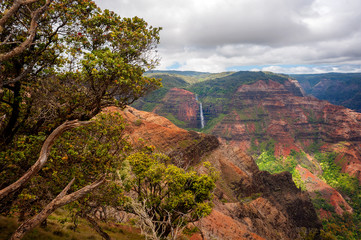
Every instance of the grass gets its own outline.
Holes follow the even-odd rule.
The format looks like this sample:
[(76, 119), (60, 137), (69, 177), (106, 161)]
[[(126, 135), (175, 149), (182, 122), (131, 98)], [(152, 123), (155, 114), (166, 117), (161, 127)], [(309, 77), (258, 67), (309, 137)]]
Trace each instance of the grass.
[(176, 118), (173, 114), (169, 113), (165, 116), (168, 120), (169, 120), (174, 124), (179, 127), (184, 128), (187, 126), (187, 123), (180, 120)]
[[(94, 231), (86, 221), (80, 220), (77, 230), (72, 230), (72, 223), (66, 223), (62, 224), (59, 220), (65, 218), (66, 214), (65, 210), (59, 210), (54, 213), (48, 218), (48, 225), (44, 228), (38, 227), (34, 229), (25, 235), (24, 240), (37, 240), (41, 239), (48, 240), (62, 240), (66, 239), (73, 240), (102, 240), (101, 236)], [(112, 239), (121, 240), (141, 240), (146, 239), (142, 236), (141, 236), (138, 230), (129, 226), (119, 224), (111, 223), (100, 223), (100, 225), (104, 231), (108, 233)], [(12, 234), (17, 228), (18, 224), (15, 218), (0, 216), (0, 239), (9, 239)]]

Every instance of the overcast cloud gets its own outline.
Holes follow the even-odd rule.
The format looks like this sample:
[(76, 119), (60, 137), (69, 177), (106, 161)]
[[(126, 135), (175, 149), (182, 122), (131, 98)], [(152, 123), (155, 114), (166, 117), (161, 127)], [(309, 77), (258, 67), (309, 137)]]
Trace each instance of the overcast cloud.
[(211, 72), (217, 72), (233, 70), (263, 70), (287, 73), (318, 73), (334, 71), (341, 72), (361, 72), (361, 0), (356, 0), (95, 0), (102, 9), (107, 8), (125, 17), (139, 16), (145, 19), (151, 26), (163, 28), (161, 35), (161, 43), (158, 48), (161, 59), (158, 69), (189, 70)]

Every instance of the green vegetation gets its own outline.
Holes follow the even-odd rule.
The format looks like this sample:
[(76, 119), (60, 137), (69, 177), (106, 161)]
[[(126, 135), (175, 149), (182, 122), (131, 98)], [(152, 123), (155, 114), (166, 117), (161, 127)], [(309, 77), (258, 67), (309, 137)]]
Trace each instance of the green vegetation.
[(251, 146), (248, 152), (251, 155), (256, 159), (263, 153), (266, 152), (268, 156), (269, 154), (274, 155), (275, 146), (276, 142), (275, 140), (271, 138), (271, 139), (261, 141), (258, 145), (255, 144), (256, 140), (255, 136), (254, 138), (251, 139)]
[(154, 77), (152, 78), (162, 79), (162, 82), (163, 88), (167, 88), (168, 89), (176, 87), (179, 88), (183, 88), (188, 86), (190, 84), (184, 78), (184, 76), (171, 74), (163, 73), (153, 73), (151, 74), (147, 73), (144, 75)]
[[(25, 240), (37, 240), (41, 239), (52, 240), (62, 240), (66, 239), (77, 240), (102, 240), (103, 238), (99, 235), (96, 232), (88, 223), (81, 219), (78, 223), (78, 227), (74, 231), (74, 224), (70, 222), (64, 223), (60, 220), (67, 217), (67, 212), (61, 209), (49, 216), (46, 227), (37, 227), (22, 238)], [(125, 225), (119, 224), (114, 224), (100, 223), (100, 226), (109, 234), (112, 239), (123, 240), (141, 240), (146, 239), (140, 233), (138, 229)], [(17, 225), (16, 219), (11, 217), (6, 217), (0, 216), (0, 239), (9, 239), (12, 233), (16, 230)]]
[(298, 164), (299, 164), (299, 160), (302, 158), (304, 153), (299, 153), (295, 151), (291, 152), (293, 153), (286, 157), (278, 157), (278, 158), (274, 156), (274, 152), (270, 151), (265, 151), (260, 154), (258, 158), (256, 158), (256, 162), (260, 170), (267, 171), (271, 173), (278, 173), (286, 171), (290, 172), (292, 175), (293, 180), (298, 188), (305, 190), (305, 185), (301, 179), (299, 172), (295, 169)]
[(320, 140), (314, 140), (312, 143), (307, 146), (303, 146), (306, 152), (312, 153), (314, 154), (320, 152), (321, 146), (322, 148), (323, 142)]
[[(359, 203), (358, 197), (359, 198), (358, 194), (361, 194), (361, 187), (357, 179), (345, 173), (341, 173), (341, 167), (336, 165), (335, 161), (337, 154), (335, 153), (315, 153), (315, 157), (320, 163), (322, 167), (323, 174), (322, 175), (322, 179), (331, 186), (343, 193), (352, 198), (355, 197), (354, 202), (356, 199)], [(361, 210), (361, 205), (355, 207)]]
[[(321, 140), (316, 140), (303, 148), (307, 153), (312, 155), (313, 159), (309, 159), (303, 151), (300, 152), (292, 151), (290, 155), (285, 157), (274, 157), (274, 151), (276, 142), (265, 134), (264, 124), (267, 120), (267, 112), (261, 107), (256, 108), (247, 106), (241, 99), (237, 100), (239, 104), (244, 104), (242, 108), (236, 108), (232, 107), (231, 97), (242, 84), (251, 84), (259, 80), (266, 81), (270, 79), (277, 82), (282, 83), (288, 78), (286, 76), (263, 72), (256, 73), (250, 72), (237, 72), (228, 74), (211, 79), (203, 78), (202, 74), (189, 73), (187, 77), (182, 78), (191, 85), (183, 87), (198, 95), (199, 101), (201, 101), (204, 109), (211, 109), (216, 111), (206, 116), (206, 127), (200, 131), (207, 133), (211, 133), (216, 124), (222, 121), (228, 121), (228, 117), (230, 112), (235, 110), (242, 121), (252, 121), (252, 128), (254, 127), (255, 135), (251, 141), (250, 153), (254, 155), (260, 169), (276, 173), (287, 171), (291, 172), (294, 181), (299, 188), (305, 190), (305, 183), (302, 182), (300, 174), (294, 168), (299, 164), (312, 172), (318, 171), (322, 166), (322, 173), (319, 177), (343, 194), (356, 213), (351, 216), (336, 216), (335, 214), (329, 219), (324, 221), (324, 230), (322, 234), (324, 239), (358, 239), (359, 235), (360, 201), (360, 187), (358, 181), (346, 174), (342, 173), (340, 168), (334, 162), (336, 156), (334, 154), (318, 153), (323, 143)], [(327, 74), (323, 77), (330, 79), (329, 83), (344, 84), (344, 81), (351, 85), (355, 86), (359, 84), (360, 74)], [(324, 199), (319, 197), (312, 200), (316, 209), (324, 209), (334, 213), (334, 208)], [(318, 118), (314, 112), (305, 108), (304, 111), (310, 124), (322, 124), (324, 120)], [(321, 79), (319, 75), (315, 76), (308, 75), (303, 77), (310, 83), (311, 87), (317, 86)], [(331, 86), (323, 91), (328, 93), (339, 94), (339, 87)], [(320, 138), (318, 130), (311, 130), (308, 134), (316, 139)], [(339, 95), (344, 95), (350, 94), (356, 98), (357, 93), (348, 91)], [(344, 97), (332, 95), (335, 100), (341, 101)], [(224, 137), (231, 136), (232, 132), (224, 132)], [(293, 123), (298, 120), (290, 118), (286, 122)], [(353, 99), (347, 102), (357, 103), (361, 102)], [(177, 122), (174, 116), (169, 116), (173, 122)], [(345, 228), (338, 226), (348, 226), (350, 230), (346, 232)], [(178, 122), (179, 127), (186, 124)], [(351, 222), (357, 225), (350, 227)], [(299, 132), (293, 132), (296, 136)], [(199, 81), (195, 81), (196, 77)]]
[[(354, 210), (354, 214), (345, 213), (344, 215), (340, 216), (335, 213), (335, 208), (328, 202), (319, 196), (311, 200), (316, 210), (317, 209), (323, 209), (332, 213), (332, 216), (326, 219), (323, 219), (323, 229), (321, 235), (322, 239), (326, 239), (353, 240), (360, 239), (361, 235), (361, 187), (357, 179), (349, 176), (348, 174), (341, 172), (341, 169), (335, 162), (337, 155), (336, 153), (324, 153), (316, 152), (313, 157), (319, 162), (322, 169), (322, 175), (319, 177), (346, 197), (347, 201)], [(306, 161), (306, 157), (304, 152), (291, 151), (290, 155), (286, 157), (275, 157), (273, 152), (274, 146), (271, 141), (260, 145), (259, 147), (263, 151), (257, 156), (256, 154), (256, 162), (260, 169), (274, 173), (285, 171), (291, 172), (293, 180), (297, 186), (303, 190), (306, 190), (305, 184), (301, 179), (299, 172), (294, 168), (299, 164), (312, 171), (316, 168), (310, 161)], [(314, 144), (309, 146), (310, 149), (318, 150), (321, 143), (316, 141)]]
[(188, 86), (189, 84), (184, 80), (180, 77), (172, 75), (166, 74), (161, 74), (157, 73), (159, 74), (146, 74), (146, 76), (151, 76), (155, 78), (156, 79), (162, 80), (162, 88), (152, 91), (147, 93), (147, 95), (139, 99), (139, 100), (132, 104), (132, 106), (136, 108), (141, 110), (150, 112), (154, 110), (154, 109), (157, 105), (162, 103), (162, 100), (166, 95), (171, 88), (184, 88)]
[[(213, 79), (220, 78), (233, 74), (234, 72), (211, 73), (200, 72), (190, 71), (170, 71), (154, 70), (156, 71), (147, 72), (146, 74), (147, 76), (156, 77), (156, 79), (159, 75), (163, 75), (174, 76), (182, 79), (186, 82), (190, 84), (194, 84), (195, 83)], [(173, 86), (176, 87), (178, 86)]]
[(166, 116), (166, 118), (176, 125), (177, 126), (182, 128), (186, 128), (187, 124), (187, 123), (177, 119), (173, 114), (169, 113)]
[(319, 197), (320, 198), (316, 198), (312, 199), (312, 202), (315, 208), (316, 209), (318, 210), (323, 209), (330, 212), (334, 213), (335, 211), (335, 210), (334, 206), (329, 203), (324, 199)]
[(202, 132), (209, 133), (211, 132), (215, 125), (216, 125), (223, 120), (226, 116), (225, 114), (220, 114), (215, 118), (214, 118), (207, 122), (204, 129), (202, 129)]
[(266, 80), (264, 81), (272, 80), (277, 82), (284, 83), (287, 79), (286, 77), (274, 74), (262, 72), (249, 72), (245, 71), (243, 72), (237, 72), (227, 76), (221, 78), (209, 80), (191, 85), (188, 90), (197, 94), (201, 97), (207, 96), (229, 99), (238, 88), (239, 87), (244, 84), (250, 84), (255, 82), (259, 80)]
[[(218, 175), (216, 171), (211, 167), (209, 163), (205, 165), (208, 169), (209, 174), (199, 174), (194, 171), (186, 171), (171, 164), (166, 163), (170, 161), (165, 155), (140, 152), (132, 155), (127, 158), (124, 164), (129, 166), (123, 168), (122, 175), (123, 183), (130, 191), (130, 195), (131, 199), (126, 210), (138, 216), (142, 231), (148, 236), (154, 236), (154, 231), (159, 239), (165, 239), (170, 235), (172, 240), (176, 238), (188, 224), (197, 221), (201, 218), (210, 214), (212, 210), (212, 195)], [(130, 167), (131, 173), (127, 171)]]
[(142, 120), (140, 119), (138, 119), (134, 121), (134, 125), (138, 126), (142, 125)]
[(248, 203), (260, 197), (262, 197), (262, 193), (255, 193), (247, 197), (242, 197), (244, 198), (238, 199), (243, 203)]
[(318, 153), (314, 156), (321, 164), (323, 172), (322, 179), (337, 190), (342, 194), (347, 196), (346, 200), (353, 209), (355, 213), (351, 214), (345, 213), (344, 215), (340, 216), (333, 214), (331, 218), (323, 220), (324, 231), (329, 235), (335, 237), (335, 239), (350, 239), (352, 240), (361, 239), (361, 186), (357, 179), (352, 177), (345, 173), (342, 173), (340, 167), (336, 165), (335, 160), (338, 154), (332, 153)]

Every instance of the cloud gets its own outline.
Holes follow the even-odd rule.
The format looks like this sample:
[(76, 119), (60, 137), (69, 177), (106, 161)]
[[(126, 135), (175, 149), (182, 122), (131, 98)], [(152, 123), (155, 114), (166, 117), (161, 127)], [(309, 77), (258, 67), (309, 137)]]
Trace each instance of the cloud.
[(290, 66), (286, 65), (278, 66), (270, 65), (272, 66), (267, 66), (250, 68), (249, 70), (252, 71), (267, 71), (279, 73), (292, 74), (310, 74), (325, 73), (329, 72), (350, 73), (356, 73), (361, 72), (361, 65), (342, 65), (338, 66), (334, 65), (330, 65), (298, 66)]
[[(159, 52), (162, 60), (159, 69), (176, 68), (180, 70), (217, 71), (224, 71), (235, 66), (254, 66), (309, 65), (356, 66), (361, 65), (361, 16), (361, 0), (349, 0), (345, 1), (333, 0), (244, 0), (237, 1), (231, 0), (171, 0), (95, 0), (101, 7), (110, 9), (125, 17), (137, 16), (142, 17), (152, 25), (163, 27)], [(315, 68), (310, 69), (301, 67), (292, 69), (296, 71), (308, 70), (319, 71)]]

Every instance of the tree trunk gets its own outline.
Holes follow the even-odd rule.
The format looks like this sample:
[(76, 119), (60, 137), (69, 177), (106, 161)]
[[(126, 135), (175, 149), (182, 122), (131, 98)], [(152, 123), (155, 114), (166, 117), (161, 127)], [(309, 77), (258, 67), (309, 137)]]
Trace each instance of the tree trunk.
[(80, 126), (85, 125), (90, 123), (90, 121), (81, 122), (77, 120), (67, 121), (58, 127), (48, 136), (43, 145), (38, 159), (32, 167), (20, 178), (16, 182), (1, 190), (0, 191), (0, 200), (12, 193), (16, 191), (27, 183), (45, 164), (47, 162), (51, 147), (56, 139), (64, 132), (70, 129)]
[(83, 214), (85, 215), (83, 217), (90, 223), (97, 233), (101, 235), (103, 239), (107, 240), (111, 240), (110, 236), (105, 232), (103, 231), (96, 221), (96, 220), (91, 217), (87, 214)]
[(11, 110), (11, 115), (7, 124), (2, 132), (1, 140), (0, 140), (2, 145), (0, 149), (4, 148), (10, 143), (13, 138), (15, 134), (15, 127), (18, 121), (19, 116), (20, 112), (20, 107), (21, 101), (22, 101), (20, 92), (21, 90), (21, 83), (17, 81), (12, 89), (14, 94), (13, 99), (14, 99), (12, 105), (11, 103), (12, 112)]
[(66, 195), (69, 190), (75, 179), (76, 178), (72, 179), (69, 183), (56, 198), (51, 201), (42, 211), (33, 217), (22, 223), (14, 233), (10, 239), (11, 240), (18, 240), (24, 237), (25, 234), (43, 222), (52, 213), (58, 208), (77, 200), (95, 189), (101, 185), (106, 181), (104, 175), (102, 178), (91, 184), (86, 186), (83, 188), (73, 193)]

